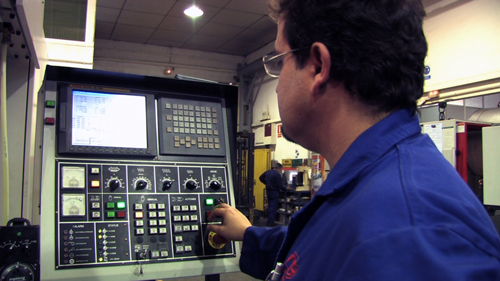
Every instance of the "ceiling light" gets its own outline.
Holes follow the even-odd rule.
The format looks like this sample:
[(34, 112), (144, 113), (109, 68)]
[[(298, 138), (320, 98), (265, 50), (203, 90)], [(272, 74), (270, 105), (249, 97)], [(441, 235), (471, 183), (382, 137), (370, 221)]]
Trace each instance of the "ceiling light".
[(184, 9), (184, 14), (190, 17), (195, 18), (200, 16), (203, 15), (203, 11), (197, 7), (193, 5), (185, 10)]

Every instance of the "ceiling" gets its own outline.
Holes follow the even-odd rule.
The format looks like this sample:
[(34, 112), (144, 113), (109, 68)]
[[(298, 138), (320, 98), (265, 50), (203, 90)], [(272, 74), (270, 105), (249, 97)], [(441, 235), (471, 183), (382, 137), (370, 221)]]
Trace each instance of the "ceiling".
[[(245, 56), (274, 41), (276, 36), (276, 25), (267, 15), (267, 0), (97, 0), (95, 38), (146, 44), (236, 55)], [(184, 15), (183, 11), (194, 3), (205, 12), (202, 16), (194, 20)]]

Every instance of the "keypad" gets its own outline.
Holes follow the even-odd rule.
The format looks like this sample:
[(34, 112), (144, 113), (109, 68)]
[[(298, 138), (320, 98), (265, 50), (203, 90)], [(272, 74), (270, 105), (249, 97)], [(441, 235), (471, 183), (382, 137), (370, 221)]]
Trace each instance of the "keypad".
[[(174, 148), (187, 148), (210, 149), (220, 149), (219, 131), (218, 127), (220, 114), (216, 107), (206, 106), (195, 106), (191, 105), (167, 102), (165, 105), (165, 109), (166, 132), (169, 134), (173, 134), (172, 138)], [(208, 137), (212, 140), (213, 145), (209, 145), (207, 138), (197, 138), (197, 136)]]

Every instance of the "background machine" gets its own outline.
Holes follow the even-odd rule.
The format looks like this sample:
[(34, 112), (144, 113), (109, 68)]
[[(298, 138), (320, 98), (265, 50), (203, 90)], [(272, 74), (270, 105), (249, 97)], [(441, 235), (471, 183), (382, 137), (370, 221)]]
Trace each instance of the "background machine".
[(208, 213), (220, 202), (234, 203), (233, 183), (235, 159), (237, 88), (232, 86), (139, 76), (70, 68), (48, 67), (39, 103), (45, 109), (40, 111), (44, 135), (39, 138), (41, 145), (41, 263), (40, 270), (41, 280), (143, 280), (200, 275), (210, 275), (238, 270), (239, 249), (232, 243), (221, 244), (206, 230)]

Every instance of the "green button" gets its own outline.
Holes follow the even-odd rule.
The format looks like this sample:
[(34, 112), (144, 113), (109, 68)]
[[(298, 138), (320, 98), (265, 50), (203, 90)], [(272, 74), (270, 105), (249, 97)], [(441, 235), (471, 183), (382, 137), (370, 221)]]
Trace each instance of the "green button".
[(124, 201), (121, 201), (117, 202), (117, 208), (119, 209), (123, 209), (127, 206), (126, 205)]
[(45, 104), (46, 107), (50, 108), (54, 108), (55, 106), (55, 101), (53, 100), (47, 100)]
[(115, 212), (112, 211), (108, 211), (107, 214), (107, 218), (114, 218), (115, 216)]
[(22, 233), (21, 232), (17, 232), (17, 237), (21, 237)]
[(214, 199), (212, 198), (207, 198), (206, 200), (206, 204), (207, 206), (211, 206), (214, 205)]
[(115, 207), (115, 203), (113, 202), (108, 202), (106, 208), (109, 209), (114, 209)]

